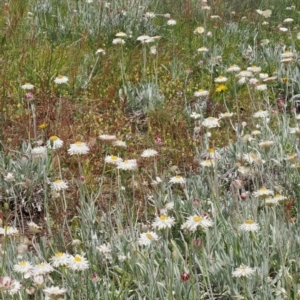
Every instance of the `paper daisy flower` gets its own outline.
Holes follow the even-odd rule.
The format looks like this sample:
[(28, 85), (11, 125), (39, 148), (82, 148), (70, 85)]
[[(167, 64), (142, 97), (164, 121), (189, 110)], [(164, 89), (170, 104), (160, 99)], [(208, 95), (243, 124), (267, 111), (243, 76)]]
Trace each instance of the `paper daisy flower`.
[(25, 90), (30, 90), (34, 89), (34, 85), (33, 85), (29, 83), (26, 83), (20, 87)]
[(126, 148), (127, 146), (126, 142), (125, 141), (117, 140), (113, 142), (112, 145), (116, 147)]
[(230, 118), (234, 115), (234, 113), (226, 112), (224, 113), (220, 113), (219, 118), (219, 119), (223, 119)]
[(201, 114), (194, 112), (193, 111), (190, 115), (190, 117), (196, 120), (200, 118), (201, 118)]
[(250, 164), (261, 164), (265, 163), (265, 161), (261, 159), (261, 157), (259, 153), (256, 154), (252, 152), (248, 153), (243, 154), (243, 160), (249, 163)]
[(101, 141), (108, 142), (113, 142), (117, 140), (117, 137), (114, 135), (105, 134), (101, 134), (100, 136), (99, 134), (99, 138)]
[(249, 71), (255, 73), (260, 73), (261, 71), (261, 67), (258, 67), (254, 65), (249, 67), (248, 66), (247, 71)]
[(194, 96), (197, 97), (205, 97), (209, 95), (209, 91), (202, 89), (197, 90), (199, 91), (194, 92)]
[(202, 26), (198, 27), (193, 31), (194, 34), (199, 35), (204, 33), (205, 31), (204, 27), (200, 27)]
[(200, 162), (200, 164), (201, 166), (206, 167), (213, 167), (215, 164), (215, 160), (213, 159), (207, 159)]
[(37, 233), (41, 231), (42, 229), (42, 227), (37, 225), (35, 222), (32, 221), (27, 223), (29, 231), (33, 233)]
[(260, 227), (258, 223), (256, 223), (251, 219), (247, 219), (244, 223), (239, 226), (240, 230), (250, 232), (254, 232), (258, 231)]
[(162, 216), (157, 216), (152, 224), (152, 227), (155, 229), (162, 230), (160, 229), (171, 228), (175, 223), (175, 219), (166, 215), (160, 215)]
[(151, 231), (149, 231), (145, 233), (141, 233), (140, 237), (138, 241), (138, 244), (141, 246), (149, 246), (153, 241), (157, 241), (158, 240), (158, 236), (155, 232)]
[(176, 20), (171, 19), (167, 21), (167, 25), (172, 26), (176, 25), (177, 24)]
[(116, 45), (117, 44), (122, 44), (120, 45), (125, 44), (125, 41), (123, 39), (119, 38), (114, 38), (116, 39), (113, 39), (112, 43)]
[(100, 48), (96, 50), (98, 51), (95, 52), (95, 54), (100, 54), (105, 55), (106, 53), (106, 51), (104, 49)]
[(40, 146), (33, 148), (31, 151), (31, 153), (34, 158), (41, 157), (45, 157), (47, 153), (47, 151), (46, 147), (42, 146)]
[(78, 255), (72, 256), (70, 256), (68, 266), (71, 270), (78, 271), (76, 270), (81, 271), (85, 270), (89, 268), (89, 263), (86, 258), (82, 255), (76, 254)]
[(279, 203), (278, 198), (277, 200), (274, 196), (273, 198), (266, 198), (265, 201), (265, 205), (270, 206), (272, 207), (277, 205)]
[(54, 150), (57, 149), (61, 148), (63, 145), (63, 141), (59, 138), (56, 136), (51, 136), (47, 142), (46, 147)]
[(0, 235), (9, 236), (15, 236), (19, 234), (19, 232), (17, 228), (9, 226), (5, 226), (2, 228), (0, 228)]
[(105, 258), (109, 260), (111, 260), (112, 256), (111, 257), (112, 248), (110, 244), (108, 243), (103, 243), (105, 244), (101, 244), (101, 245), (96, 247), (101, 254), (104, 255)]
[(185, 184), (186, 180), (185, 178), (179, 175), (177, 175), (172, 177), (171, 177), (169, 181), (169, 183), (175, 184), (177, 183), (181, 184)]
[(150, 36), (146, 35), (141, 35), (143, 36), (139, 36), (137, 39), (137, 41), (141, 41), (142, 43), (146, 43), (144, 42), (150, 39)]
[(121, 170), (129, 170), (133, 171), (137, 169), (137, 163), (135, 159), (128, 159), (130, 160), (125, 160), (118, 163), (117, 168)]
[(29, 278), (31, 275), (31, 271), (33, 268), (32, 264), (30, 262), (24, 261), (22, 261), (14, 265), (13, 270), (18, 273), (23, 274), (25, 279)]
[(219, 120), (219, 119), (213, 117), (209, 117), (205, 119), (204, 120), (202, 123), (203, 126), (209, 128), (211, 128), (220, 127)]
[(69, 262), (70, 255), (67, 254), (62, 252), (56, 252), (55, 255), (50, 258), (51, 264), (54, 267), (67, 266)]
[(43, 289), (44, 293), (50, 298), (48, 299), (58, 299), (63, 298), (65, 294), (68, 291), (64, 288), (60, 288), (56, 286), (53, 286)]
[(33, 267), (32, 272), (32, 273), (34, 276), (45, 275), (50, 273), (55, 270), (54, 269), (49, 263), (45, 262), (43, 263), (41, 263)]
[(246, 70), (244, 70), (240, 71), (237, 75), (239, 77), (252, 77), (253, 75), (254, 74), (250, 71)]
[(118, 38), (123, 37), (123, 38), (128, 36), (127, 35), (127, 34), (123, 32), (118, 32), (116, 35), (116, 37), (120, 37)]
[(78, 141), (73, 144), (71, 144), (69, 150), (68, 148), (68, 153), (71, 155), (78, 155), (87, 154), (89, 151), (90, 150), (86, 143), (79, 141)]
[(210, 50), (208, 48), (203, 46), (203, 47), (198, 48), (197, 51), (200, 52), (207, 52)]
[(143, 151), (141, 155), (141, 157), (145, 158), (157, 156), (158, 152), (156, 150), (152, 149), (147, 149)]
[(59, 192), (68, 188), (68, 186), (66, 182), (64, 180), (60, 179), (56, 179), (55, 181), (51, 183), (51, 189), (57, 192)]
[(274, 197), (276, 200), (280, 202), (286, 200), (287, 198), (287, 197), (280, 194), (276, 194)]
[(54, 79), (54, 82), (57, 84), (61, 84), (66, 83), (68, 82), (68, 78), (67, 76), (59, 75)]
[(260, 147), (265, 149), (269, 148), (273, 145), (274, 145), (275, 142), (273, 141), (269, 141), (265, 140), (267, 141), (263, 141), (259, 143), (259, 145)]
[(266, 188), (267, 187), (263, 187), (258, 190), (254, 192), (253, 191), (253, 196), (256, 198), (267, 198), (274, 195), (274, 192), (273, 191)]
[(230, 73), (239, 72), (241, 69), (239, 66), (235, 65), (231, 65), (226, 71)]
[(106, 156), (105, 159), (105, 163), (116, 165), (119, 165), (117, 164), (123, 161), (122, 158), (118, 157), (119, 156), (110, 155), (108, 156)]
[(227, 77), (221, 76), (220, 76), (216, 78), (215, 77), (214, 82), (219, 83), (223, 83), (227, 81), (228, 80)]
[(15, 177), (13, 173), (9, 172), (4, 176), (4, 180), (7, 182), (13, 182), (15, 179)]
[(192, 216), (191, 215), (183, 225), (182, 223), (181, 229), (186, 229), (192, 232), (195, 232), (198, 226), (205, 230), (206, 229), (213, 226), (213, 224), (214, 224), (212, 220), (205, 216), (204, 217), (196, 215)]
[(235, 277), (250, 277), (254, 275), (255, 273), (255, 269), (252, 268), (248, 266), (244, 265), (239, 265), (241, 266), (237, 268), (232, 272), (232, 276)]
[(265, 84), (260, 84), (258, 85), (254, 88), (258, 91), (266, 91), (267, 89), (267, 85)]

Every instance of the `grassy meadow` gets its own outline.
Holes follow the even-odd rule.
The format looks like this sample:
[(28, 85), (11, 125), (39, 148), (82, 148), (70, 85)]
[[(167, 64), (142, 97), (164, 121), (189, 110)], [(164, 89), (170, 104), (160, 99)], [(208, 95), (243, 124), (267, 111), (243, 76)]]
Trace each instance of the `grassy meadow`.
[(300, 299), (300, 148), (300, 7), (298, 1), (282, 0), (110, 0), (0, 0), (0, 295), (0, 299), (44, 300), (57, 299), (84, 300), (233, 300), (248, 299), (263, 300)]

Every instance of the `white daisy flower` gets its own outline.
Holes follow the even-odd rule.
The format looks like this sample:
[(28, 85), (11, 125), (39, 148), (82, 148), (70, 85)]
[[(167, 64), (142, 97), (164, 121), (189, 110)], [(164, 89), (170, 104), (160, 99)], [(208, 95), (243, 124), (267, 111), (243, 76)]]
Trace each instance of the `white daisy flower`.
[(176, 20), (171, 19), (167, 21), (167, 25), (172, 26), (176, 25), (177, 24)]
[(116, 35), (116, 37), (120, 37), (118, 38), (123, 37), (123, 38), (128, 36), (127, 35), (127, 34), (123, 32), (118, 32)]
[(274, 197), (276, 200), (280, 202), (286, 200), (287, 198), (287, 197), (280, 194), (276, 194)]
[(216, 78), (215, 77), (214, 82), (219, 83), (223, 83), (227, 81), (228, 79), (227, 78), (223, 76), (220, 76)]
[(158, 236), (155, 232), (151, 231), (149, 231), (145, 233), (141, 233), (140, 237), (138, 241), (138, 244), (141, 246), (149, 246), (153, 241), (157, 241), (158, 240)]
[(273, 141), (269, 141), (265, 140), (267, 141), (263, 141), (259, 143), (259, 145), (260, 147), (265, 149), (269, 148), (273, 145), (274, 145), (275, 142)]
[(269, 112), (267, 111), (260, 110), (255, 113), (253, 115), (254, 118), (267, 118), (269, 116)]
[(266, 188), (267, 187), (263, 187), (258, 190), (254, 192), (253, 191), (253, 196), (256, 198), (266, 198), (270, 196), (273, 196), (274, 194), (274, 192), (273, 191)]
[(69, 150), (68, 148), (68, 153), (71, 155), (75, 155), (88, 154), (89, 150), (90, 150), (86, 143), (79, 141), (78, 141), (73, 144), (71, 144)]
[(59, 299), (63, 298), (65, 294), (68, 291), (64, 288), (60, 288), (56, 286), (53, 286), (43, 289), (44, 293), (50, 298), (48, 299)]
[(291, 18), (287, 18), (283, 20), (283, 23), (290, 23), (294, 22), (294, 19)]
[(33, 85), (29, 83), (26, 83), (20, 87), (25, 90), (30, 90), (34, 89), (34, 85)]
[(42, 227), (37, 225), (35, 222), (32, 221), (27, 223), (29, 231), (33, 233), (37, 233), (41, 231), (42, 229)]
[(15, 179), (15, 177), (13, 173), (9, 172), (4, 176), (4, 180), (7, 182), (13, 182)]
[(33, 267), (32, 272), (32, 273), (34, 276), (45, 275), (50, 273), (55, 270), (54, 269), (49, 263), (45, 262), (43, 263), (41, 263)]
[(201, 118), (201, 114), (195, 113), (197, 112), (192, 112), (190, 116), (192, 118), (196, 120), (197, 119)]
[(235, 65), (231, 65), (226, 71), (230, 73), (239, 72), (241, 69), (239, 66)]
[(42, 146), (40, 146), (33, 148), (31, 151), (31, 153), (34, 158), (41, 157), (45, 157), (47, 153), (47, 151), (46, 147)]
[(126, 142), (125, 141), (117, 140), (113, 142), (112, 145), (116, 147), (121, 147), (126, 148), (127, 146)]
[(260, 73), (261, 71), (261, 67), (259, 67), (254, 65), (249, 67), (248, 66), (247, 71), (249, 71), (255, 73)]
[(31, 271), (33, 268), (32, 264), (30, 262), (24, 261), (18, 262), (20, 263), (15, 264), (13, 268), (15, 272), (22, 274), (23, 274), (25, 279), (29, 278), (31, 275)]
[(162, 230), (160, 229), (171, 228), (175, 223), (175, 219), (166, 215), (160, 215), (162, 216), (157, 216), (152, 224), (152, 227), (155, 229)]
[(99, 139), (105, 142), (115, 142), (117, 139), (118, 138), (114, 135), (105, 134), (101, 134), (100, 136), (99, 134)]
[(239, 265), (241, 266), (237, 268), (232, 272), (232, 276), (235, 277), (250, 277), (254, 275), (255, 273), (255, 269), (252, 268), (248, 266), (244, 265)]
[(117, 156), (111, 155), (110, 155), (108, 156), (106, 156), (105, 159), (105, 163), (116, 165), (117, 165), (124, 160), (121, 160), (123, 159)]
[(13, 280), (12, 286), (11, 286), (9, 290), (7, 290), (7, 293), (11, 295), (15, 295), (16, 294), (20, 291), (21, 287), (21, 283), (17, 280)]
[(197, 35), (202, 34), (206, 31), (205, 30), (204, 27), (200, 27), (202, 26), (198, 27), (192, 32)]
[(156, 150), (152, 149), (147, 149), (143, 151), (141, 155), (141, 157), (145, 158), (157, 156), (158, 154), (158, 152)]
[(105, 55), (106, 53), (106, 51), (104, 49), (100, 48), (96, 50), (98, 51), (95, 52), (95, 54), (100, 54)]
[(68, 266), (71, 270), (78, 271), (76, 270), (81, 271), (85, 270), (89, 268), (89, 263), (86, 258), (82, 255), (76, 254), (78, 255), (72, 256), (71, 257), (70, 255), (69, 260)]
[(272, 198), (267, 198), (265, 199), (265, 203), (267, 206), (271, 206), (271, 207), (275, 206), (280, 202), (274, 197)]
[(139, 36), (137, 39), (137, 41), (142, 41), (140, 42), (145, 43), (145, 41), (150, 39), (150, 36), (146, 35), (141, 35), (143, 36)]
[(56, 136), (51, 136), (47, 142), (46, 147), (54, 150), (57, 149), (61, 148), (63, 145), (63, 141), (59, 138)]
[(259, 91), (263, 91), (267, 90), (267, 85), (265, 84), (260, 84), (256, 86), (255, 89)]
[(157, 53), (157, 47), (155, 46), (151, 46), (149, 52), (151, 55), (156, 55)]
[(175, 184), (177, 183), (181, 184), (185, 184), (186, 180), (185, 178), (179, 175), (177, 175), (172, 177), (171, 177), (169, 181), (169, 183)]
[(144, 16), (147, 18), (154, 18), (155, 17), (155, 13), (151, 12), (146, 12)]
[(70, 255), (62, 252), (56, 252), (55, 255), (50, 258), (51, 264), (54, 267), (67, 266), (69, 262)]
[(54, 79), (54, 81), (56, 84), (60, 84), (67, 83), (69, 79), (68, 78), (67, 76), (59, 75)]
[(9, 226), (5, 226), (2, 228), (0, 228), (0, 235), (9, 236), (15, 236), (19, 234), (19, 232), (17, 228)]
[(125, 44), (125, 41), (123, 39), (119, 38), (114, 38), (116, 39), (113, 39), (112, 43), (116, 45), (117, 44), (122, 44), (120, 45)]
[(205, 119), (204, 120), (202, 123), (203, 126), (209, 128), (211, 128), (220, 127), (219, 120), (219, 119), (213, 117), (209, 117)]
[(203, 47), (198, 48), (197, 51), (200, 52), (207, 52), (210, 50), (208, 48), (203, 46)]
[(220, 119), (231, 118), (234, 114), (235, 113), (226, 112), (224, 113), (220, 113), (219, 118)]
[(260, 227), (258, 223), (256, 223), (251, 219), (247, 219), (244, 223), (239, 226), (240, 230), (250, 232), (254, 232), (258, 231)]
[(253, 75), (253, 73), (251, 71), (247, 70), (242, 70), (241, 72), (236, 75), (239, 77), (252, 77)]
[(119, 164), (118, 162), (117, 168), (121, 170), (132, 170), (132, 171), (137, 169), (138, 168), (137, 163), (135, 159), (128, 159), (130, 160), (125, 160), (120, 162)]
[(205, 230), (206, 229), (213, 226), (213, 221), (206, 216), (202, 217), (203, 216), (193, 215), (195, 216), (190, 216), (184, 224), (182, 224), (181, 229), (186, 229), (192, 232), (195, 232), (198, 226)]
[(60, 179), (56, 179), (55, 181), (51, 183), (51, 189), (57, 192), (59, 192), (68, 188), (68, 186), (66, 182), (64, 180)]
[(197, 97), (205, 97), (209, 95), (209, 91), (201, 89), (200, 89), (194, 93), (194, 96)]
[(206, 167), (211, 167), (215, 166), (215, 159), (207, 159), (200, 162), (200, 164), (201, 166)]

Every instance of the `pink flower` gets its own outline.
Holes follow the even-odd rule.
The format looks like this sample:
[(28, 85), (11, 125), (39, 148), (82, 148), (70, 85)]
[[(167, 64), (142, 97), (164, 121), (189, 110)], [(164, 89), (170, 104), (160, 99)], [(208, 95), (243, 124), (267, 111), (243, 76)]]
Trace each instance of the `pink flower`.
[(29, 92), (25, 94), (25, 98), (28, 100), (32, 100), (34, 98), (34, 94), (31, 92)]

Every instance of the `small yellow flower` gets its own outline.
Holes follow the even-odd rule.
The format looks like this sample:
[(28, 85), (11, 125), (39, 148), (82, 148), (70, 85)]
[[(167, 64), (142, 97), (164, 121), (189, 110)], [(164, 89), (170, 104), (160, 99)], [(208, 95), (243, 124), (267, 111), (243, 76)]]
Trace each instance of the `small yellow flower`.
[(282, 80), (283, 83), (287, 83), (288, 79), (289, 78), (283, 77)]
[(216, 92), (220, 92), (218, 93), (226, 91), (228, 89), (225, 85), (221, 85), (217, 87)]
[(43, 129), (42, 130), (47, 128), (48, 125), (45, 123), (43, 123), (39, 125), (39, 129)]

